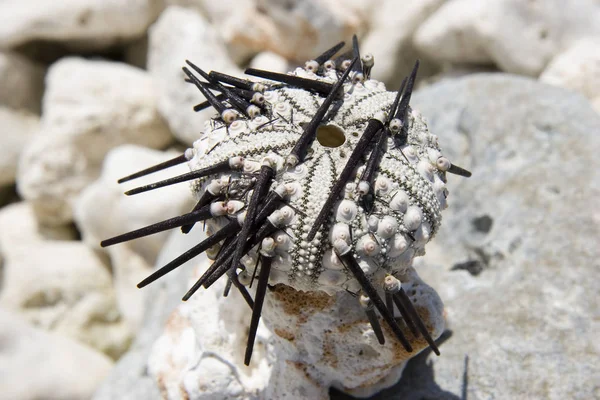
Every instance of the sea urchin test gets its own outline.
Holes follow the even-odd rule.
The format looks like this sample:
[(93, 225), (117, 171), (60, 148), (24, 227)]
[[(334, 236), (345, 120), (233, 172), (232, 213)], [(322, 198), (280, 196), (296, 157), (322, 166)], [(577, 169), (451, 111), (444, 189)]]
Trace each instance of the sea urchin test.
[[(469, 172), (453, 164), (443, 156), (436, 136), (430, 133), (424, 120), (409, 104), (418, 68), (418, 61), (397, 92), (387, 91), (383, 83), (370, 79), (373, 56), (360, 56), (357, 40), (354, 36), (352, 50), (336, 58), (344, 43), (339, 44), (287, 75), (249, 68), (245, 73), (263, 79), (259, 82), (230, 76), (213, 71), (208, 74), (189, 60), (183, 70), (191, 84), (196, 86), (207, 100), (194, 110), (212, 107), (218, 112), (206, 125), (193, 147), (178, 157), (119, 180), (125, 182), (187, 161), (192, 172), (128, 191), (131, 195), (190, 180), (199, 203), (189, 213), (103, 241), (103, 247), (178, 227), (186, 234), (200, 221), (205, 221), (208, 237), (142, 281), (137, 287), (143, 287), (204, 252), (214, 261), (183, 298), (187, 300), (201, 287), (207, 288), (222, 277), (239, 290), (252, 310), (252, 315), (244, 363), (249, 364), (263, 304), (271, 286), (282, 285), (303, 292), (324, 292), (332, 297), (341, 291), (354, 293), (379, 342), (386, 343), (380, 320), (408, 353), (414, 351), (406, 334), (422, 335), (434, 352), (439, 352), (423, 321), (402, 286), (401, 278), (440, 227), (441, 212), (447, 205), (446, 172), (469, 177)], [(394, 317), (394, 306), (402, 318)]]

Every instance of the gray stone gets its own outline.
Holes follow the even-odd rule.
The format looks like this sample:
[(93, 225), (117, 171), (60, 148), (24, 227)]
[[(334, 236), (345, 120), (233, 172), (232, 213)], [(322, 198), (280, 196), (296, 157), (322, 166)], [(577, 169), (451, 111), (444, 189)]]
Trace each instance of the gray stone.
[(44, 78), (45, 70), (43, 67), (16, 53), (5, 51), (0, 52), (0, 76), (4, 77), (0, 81), (0, 105), (16, 109), (23, 109), (34, 113), (39, 114), (41, 109), (41, 101), (44, 88)]
[(600, 330), (597, 288), (600, 228), (598, 214), (593, 212), (600, 190), (600, 175), (597, 155), (600, 150), (600, 118), (582, 96), (517, 77), (483, 74), (437, 84), (417, 93), (411, 102), (430, 122), (430, 130), (439, 136), (441, 145), (450, 159), (473, 172), (471, 179), (449, 176), (452, 190), (440, 232), (428, 247), (426, 256), (416, 262), (422, 278), (437, 290), (445, 304), (452, 336), (441, 348), (441, 357), (418, 357), (410, 363), (401, 383), (373, 398), (398, 399), (585, 399), (598, 398), (599, 352), (596, 336)]

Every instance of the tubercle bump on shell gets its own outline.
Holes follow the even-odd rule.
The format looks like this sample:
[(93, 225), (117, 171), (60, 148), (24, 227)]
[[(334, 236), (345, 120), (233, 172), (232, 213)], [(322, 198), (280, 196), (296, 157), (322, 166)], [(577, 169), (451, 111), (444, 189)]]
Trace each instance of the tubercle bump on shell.
[[(352, 51), (334, 59), (335, 54), (345, 45), (341, 42), (288, 75), (250, 69), (246, 73), (267, 80), (258, 82), (214, 72), (206, 73), (191, 62), (186, 62), (205, 82), (184, 66), (187, 77), (208, 100), (194, 108), (212, 106), (217, 112), (193, 147), (180, 156), (121, 179), (125, 182), (188, 161), (191, 173), (130, 190), (131, 195), (185, 181), (192, 181), (192, 190), (200, 199), (193, 212), (101, 242), (106, 246), (180, 226), (185, 234), (200, 220), (206, 220), (211, 236), (138, 284), (142, 288), (205, 251), (215, 262), (185, 296), (184, 301), (202, 286), (207, 287), (224, 274), (237, 287), (253, 310), (245, 363), (249, 363), (267, 284), (282, 283), (297, 290), (333, 292), (358, 288), (367, 317), (381, 345), (385, 342), (375, 308), (407, 352), (413, 350), (393, 319), (394, 304), (415, 336), (421, 334), (437, 355), (438, 350), (396, 277), (401, 275), (439, 229), (442, 211), (447, 205), (446, 172), (469, 177), (470, 172), (453, 164), (443, 156), (436, 137), (430, 133), (424, 120), (409, 104), (418, 68), (418, 62), (396, 93), (387, 91), (383, 83), (369, 78), (375, 59), (370, 55), (360, 56), (358, 41), (354, 35)], [(245, 287), (251, 284), (258, 276), (258, 289), (253, 300)], [(385, 288), (386, 302), (379, 298), (376, 288)]]

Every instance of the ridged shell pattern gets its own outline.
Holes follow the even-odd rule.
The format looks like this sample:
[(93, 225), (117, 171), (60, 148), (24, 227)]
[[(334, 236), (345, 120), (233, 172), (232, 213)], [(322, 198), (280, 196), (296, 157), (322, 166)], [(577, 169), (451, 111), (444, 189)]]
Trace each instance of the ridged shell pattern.
[[(350, 245), (360, 266), (374, 284), (381, 285), (386, 275), (401, 272), (410, 265), (415, 256), (423, 255), (425, 246), (438, 230), (448, 194), (445, 183), (446, 159), (442, 157), (436, 136), (429, 132), (425, 121), (417, 111), (409, 109), (405, 124), (408, 134), (406, 142), (400, 146), (392, 137), (388, 137), (373, 183), (373, 205), (367, 212), (358, 185), (373, 145), (365, 149), (362, 160), (330, 214), (328, 222), (322, 224), (313, 240), (308, 240), (308, 235), (318, 214), (368, 123), (378, 113), (389, 113), (397, 93), (388, 91), (383, 83), (370, 79), (363, 82), (346, 82), (343, 87), (343, 95), (333, 102), (321, 125), (304, 161), (293, 167), (286, 164), (286, 158), (325, 97), (307, 90), (265, 82), (263, 114), (251, 119), (239, 119), (228, 125), (216, 118), (206, 123), (205, 130), (193, 145), (193, 156), (188, 164), (194, 171), (237, 157), (243, 158), (242, 170), (202, 178), (191, 183), (193, 190), (199, 198), (209, 186), (224, 196), (234, 214), (242, 213), (252, 193), (251, 186), (253, 178), (266, 160), (275, 169), (275, 178), (271, 188), (284, 195), (285, 202), (278, 211), (281, 230), (271, 236), (275, 254), (269, 280), (270, 284), (283, 283), (298, 290), (309, 291), (321, 290), (331, 294), (339, 290), (360, 291), (360, 286), (333, 251), (333, 244), (340, 239)], [(292, 73), (300, 77), (335, 83), (340, 75), (334, 70), (318, 75), (299, 67)], [(246, 269), (239, 277), (251, 276), (260, 265), (257, 259), (259, 252), (258, 245), (241, 260)], [(209, 234), (224, 226), (228, 218), (224, 216), (207, 220), (207, 229)], [(207, 253), (214, 258), (218, 250), (217, 245)]]

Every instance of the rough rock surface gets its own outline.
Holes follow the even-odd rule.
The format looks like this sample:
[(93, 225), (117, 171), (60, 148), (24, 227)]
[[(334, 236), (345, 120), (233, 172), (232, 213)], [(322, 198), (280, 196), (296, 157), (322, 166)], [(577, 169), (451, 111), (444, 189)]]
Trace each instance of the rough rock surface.
[[(193, 206), (193, 200), (187, 184), (183, 183), (135, 196), (125, 196), (123, 192), (132, 188), (169, 178), (190, 171), (184, 164), (118, 185), (117, 180), (129, 174), (178, 156), (177, 152), (162, 152), (138, 146), (124, 145), (110, 151), (106, 157), (100, 178), (88, 187), (81, 195), (75, 206), (75, 220), (82, 233), (84, 241), (92, 248), (99, 248), (99, 244), (102, 240), (158, 222), (172, 216), (180, 215), (190, 210)], [(120, 309), (123, 315), (134, 328), (138, 328), (143, 312), (143, 293), (136, 288), (136, 284), (151, 272), (159, 252), (166, 240), (168, 233), (164, 232), (106, 248), (110, 257), (115, 288)]]
[(206, 71), (213, 70), (239, 76), (241, 71), (228, 56), (224, 43), (214, 28), (199, 14), (193, 10), (172, 5), (162, 13), (159, 19), (150, 29), (149, 39), (148, 69), (157, 84), (159, 96), (158, 107), (173, 133), (181, 141), (189, 145), (198, 139), (199, 134), (204, 128), (204, 124), (213, 114), (214, 110), (209, 109), (193, 114), (193, 106), (203, 101), (203, 97), (195, 86), (184, 81), (185, 75), (181, 69), (186, 60), (190, 60)]
[(0, 308), (0, 377), (0, 392), (5, 399), (18, 400), (26, 400), (45, 399), (50, 400), (89, 399), (98, 384), (109, 372), (113, 364), (109, 358), (73, 340), (32, 327), (18, 316)]
[(0, 147), (2, 150), (2, 155), (0, 158), (0, 186), (11, 184), (15, 182), (19, 157), (23, 149), (32, 138), (38, 129), (39, 123), (39, 117), (28, 112), (11, 109), (0, 105), (0, 125), (2, 128), (2, 132), (0, 136)]
[(87, 41), (87, 47), (97, 48), (97, 42), (107, 45), (119, 40), (138, 37), (143, 34), (147, 27), (158, 15), (162, 8), (162, 2), (158, 0), (117, 0), (113, 1), (93, 0), (64, 0), (57, 2), (40, 0), (36, 1), (5, 0), (0, 3), (0, 48), (14, 47), (32, 40), (66, 41), (79, 41), (80, 46)]
[[(13, 205), (0, 214), (0, 230), (7, 233), (2, 235), (0, 245), (4, 261), (3, 272), (3, 288), (0, 294), (0, 305), (7, 309), (18, 312), (26, 319), (36, 326), (77, 339), (115, 358), (122, 354), (127, 348), (131, 339), (131, 332), (128, 326), (121, 318), (117, 308), (110, 274), (105, 264), (96, 254), (81, 242), (58, 240), (43, 240), (40, 233), (34, 227), (35, 222), (31, 217), (31, 210), (24, 205)], [(17, 233), (8, 235), (15, 230), (14, 217), (21, 217), (25, 223)]]
[(44, 68), (32, 62), (26, 58), (18, 54), (10, 52), (0, 52), (0, 76), (4, 79), (0, 79), (0, 105), (16, 109), (25, 109), (34, 113), (40, 113), (42, 94), (44, 86)]
[[(387, 343), (383, 346), (379, 344), (371, 327), (356, 299), (344, 291), (333, 297), (321, 292), (305, 294), (279, 284), (269, 291), (265, 300), (263, 316), (266, 325), (277, 337), (274, 349), (275, 367), (268, 385), (262, 395), (265, 398), (283, 398), (305, 399), (327, 398), (329, 386), (336, 386), (350, 392), (364, 396), (375, 393), (395, 383), (386, 378), (391, 374), (398, 378), (407, 361), (428, 345), (422, 337), (415, 339), (407, 328), (403, 331), (414, 349), (414, 353), (407, 353), (384, 322), (381, 323)], [(410, 297), (434, 339), (440, 336), (444, 328), (443, 306), (435, 291), (421, 280), (413, 269), (409, 270), (403, 277), (403, 288)], [(280, 378), (290, 373), (287, 369), (297, 369), (304, 379), (289, 380)], [(309, 397), (301, 393), (305, 387), (313, 387), (314, 391)]]
[(588, 37), (597, 39), (600, 34), (600, 7), (595, 0), (583, 0), (575, 2), (566, 2), (559, 0), (542, 1), (496, 0), (482, 2), (478, 0), (457, 0), (446, 2), (418, 28), (414, 38), (417, 49), (439, 62), (496, 64), (502, 71), (533, 76), (539, 75), (550, 60), (579, 40)]
[(149, 75), (143, 71), (123, 64), (103, 61), (90, 61), (77, 58), (66, 58), (52, 65), (46, 79), (47, 87), (44, 97), (44, 111), (41, 122), (40, 133), (25, 149), (21, 158), (18, 173), (18, 184), (21, 195), (32, 203), (41, 222), (50, 225), (66, 224), (72, 220), (72, 207), (81, 190), (98, 176), (103, 158), (110, 149), (125, 143), (137, 143), (156, 148), (166, 147), (172, 140), (172, 136), (156, 108), (157, 97), (155, 87)]
[(553, 59), (540, 76), (540, 81), (554, 85), (564, 87), (581, 93), (589, 99), (596, 111), (600, 112), (600, 41), (597, 37), (596, 40), (582, 40)]
[[(466, 392), (468, 399), (501, 398), (589, 399), (598, 396), (597, 378), (600, 374), (596, 334), (600, 329), (597, 316), (600, 310), (595, 279), (599, 266), (600, 219), (593, 210), (600, 191), (599, 183), (600, 117), (581, 96), (526, 79), (502, 75), (478, 75), (435, 85), (415, 94), (413, 103), (430, 121), (430, 129), (437, 134), (446, 152), (474, 173), (468, 181), (449, 176), (453, 190), (440, 232), (428, 247), (427, 254), (416, 266), (424, 280), (436, 288), (445, 305), (450, 329), (455, 333), (441, 348), (442, 356), (430, 359), (435, 382), (428, 395), (438, 398), (456, 398)], [(421, 398), (400, 395), (396, 398)]]

